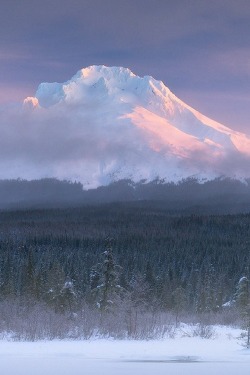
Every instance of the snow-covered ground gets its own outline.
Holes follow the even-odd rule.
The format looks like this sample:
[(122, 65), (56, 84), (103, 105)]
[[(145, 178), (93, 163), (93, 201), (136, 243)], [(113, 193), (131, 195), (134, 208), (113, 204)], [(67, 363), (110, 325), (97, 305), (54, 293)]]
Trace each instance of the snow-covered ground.
[(185, 375), (208, 374), (233, 375), (237, 374), (250, 375), (250, 349), (246, 349), (238, 338), (240, 334), (240, 330), (216, 327), (216, 336), (212, 339), (203, 339), (199, 337), (180, 337), (155, 341), (123, 341), (107, 340), (73, 341), (13, 342), (5, 340), (0, 341), (0, 375), (81, 375), (94, 375), (98, 374), (107, 375), (123, 375), (128, 374), (147, 375), (156, 374)]

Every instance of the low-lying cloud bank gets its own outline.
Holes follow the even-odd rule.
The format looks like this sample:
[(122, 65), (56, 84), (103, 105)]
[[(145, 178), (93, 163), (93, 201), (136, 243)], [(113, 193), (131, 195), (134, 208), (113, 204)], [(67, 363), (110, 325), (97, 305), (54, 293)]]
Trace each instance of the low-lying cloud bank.
[(134, 172), (140, 171), (142, 177), (150, 178), (154, 174), (152, 170), (152, 164), (160, 161), (161, 157), (156, 153), (152, 153), (139, 137), (135, 129), (125, 123), (118, 130), (115, 118), (105, 121), (102, 116), (94, 118), (94, 107), (93, 114), (86, 113), (82, 115), (75, 114), (75, 109), (58, 105), (50, 109), (38, 108), (33, 109), (21, 107), (0, 111), (0, 179), (13, 178), (35, 179), (46, 177), (56, 177), (60, 179), (75, 179), (93, 186), (110, 182), (115, 175), (134, 176)]

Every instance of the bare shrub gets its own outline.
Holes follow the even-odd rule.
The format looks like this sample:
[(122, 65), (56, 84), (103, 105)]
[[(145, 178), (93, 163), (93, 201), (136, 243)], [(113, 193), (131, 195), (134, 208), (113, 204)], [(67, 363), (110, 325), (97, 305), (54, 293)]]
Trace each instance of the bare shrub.
[(75, 312), (56, 312), (50, 307), (42, 302), (35, 302), (31, 300), (8, 299), (0, 302), (0, 337), (15, 340), (25, 340), (32, 341), (44, 339), (50, 340), (57, 339), (76, 339), (85, 340), (93, 338), (106, 338), (123, 339), (144, 340), (153, 339), (174, 338), (179, 331), (185, 336), (193, 337), (195, 336), (207, 339), (213, 339), (216, 335), (214, 325), (228, 323), (236, 325), (240, 319), (234, 310), (223, 311), (215, 313), (193, 314), (183, 312), (182, 317), (182, 321), (176, 328), (176, 315), (174, 311), (161, 311), (157, 308), (149, 307), (145, 309), (145, 305), (130, 304), (128, 300), (121, 301), (113, 311), (101, 311), (97, 308), (83, 301)]
[(205, 339), (214, 339), (216, 336), (216, 332), (214, 327), (210, 325), (206, 325), (202, 323), (198, 323), (198, 324), (189, 325), (183, 329), (182, 327), (181, 331), (183, 335), (183, 336), (190, 337), (199, 337)]

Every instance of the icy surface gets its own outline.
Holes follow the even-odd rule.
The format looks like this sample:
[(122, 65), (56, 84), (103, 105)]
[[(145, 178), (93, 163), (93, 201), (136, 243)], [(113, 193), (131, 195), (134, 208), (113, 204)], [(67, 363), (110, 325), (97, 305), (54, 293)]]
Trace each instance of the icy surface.
[(237, 338), (241, 334), (239, 330), (231, 330), (223, 328), (217, 328), (217, 337), (213, 339), (203, 339), (195, 337), (180, 337), (173, 339), (167, 339), (159, 341), (120, 341), (104, 340), (80, 341), (24, 342), (14, 342), (0, 341), (0, 363), (2, 375), (50, 375), (54, 374), (67, 375), (71, 374), (78, 375), (83, 374), (90, 375), (141, 374), (146, 375), (157, 374), (190, 375), (207, 374), (234, 375), (238, 373), (242, 375), (249, 375), (250, 361), (250, 350), (243, 347)]

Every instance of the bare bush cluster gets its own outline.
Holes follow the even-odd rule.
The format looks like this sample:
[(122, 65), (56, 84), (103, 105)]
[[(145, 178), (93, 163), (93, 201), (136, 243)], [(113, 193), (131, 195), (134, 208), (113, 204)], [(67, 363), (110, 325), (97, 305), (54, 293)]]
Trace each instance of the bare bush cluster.
[(62, 339), (85, 340), (97, 338), (131, 339), (138, 340), (173, 338), (179, 333), (183, 336), (192, 337), (197, 336), (202, 338), (211, 339), (215, 338), (216, 334), (213, 325), (225, 321), (227, 324), (227, 312), (222, 312), (219, 314), (212, 314), (209, 318), (207, 314), (197, 315), (182, 314), (182, 323), (176, 324), (176, 316), (172, 312), (166, 311), (145, 311), (141, 305), (135, 308), (122, 304), (114, 311), (103, 312), (85, 303), (74, 313), (68, 312), (56, 312), (52, 309), (43, 303), (28, 301), (5, 300), (0, 303), (0, 338), (5, 339), (21, 341), (28, 341)]

